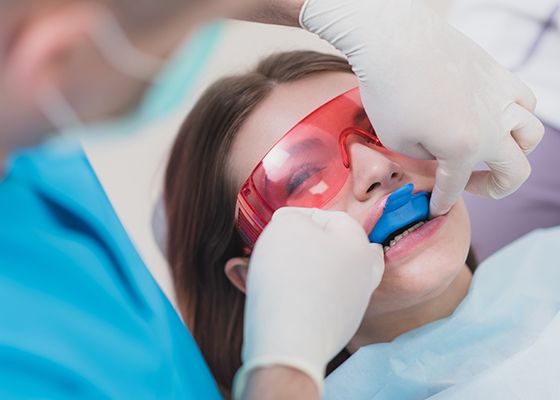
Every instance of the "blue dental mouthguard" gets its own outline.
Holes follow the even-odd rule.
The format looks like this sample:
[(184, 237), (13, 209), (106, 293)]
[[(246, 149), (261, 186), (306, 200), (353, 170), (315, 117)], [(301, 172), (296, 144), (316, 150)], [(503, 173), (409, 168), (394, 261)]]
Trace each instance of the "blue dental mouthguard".
[(414, 185), (411, 183), (401, 187), (391, 194), (387, 200), (381, 217), (369, 235), (370, 242), (382, 244), (395, 232), (413, 224), (422, 221), (427, 220), (429, 215), (429, 193), (424, 191), (413, 194)]

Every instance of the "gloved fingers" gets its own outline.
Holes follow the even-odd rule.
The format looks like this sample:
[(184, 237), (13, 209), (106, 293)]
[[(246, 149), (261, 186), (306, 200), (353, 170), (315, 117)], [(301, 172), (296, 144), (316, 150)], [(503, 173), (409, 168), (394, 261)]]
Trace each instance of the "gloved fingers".
[(511, 103), (504, 112), (504, 121), (513, 138), (521, 149), (526, 155), (533, 151), (535, 147), (539, 144), (544, 134), (545, 128), (541, 121), (531, 112), (522, 106), (516, 103)]
[(311, 208), (289, 207), (282, 207), (275, 211), (271, 219), (271, 220), (275, 219), (279, 219), (282, 218), (287, 215), (294, 215), (292, 214), (300, 215), (304, 215), (311, 216), (315, 210)]
[(488, 180), (490, 179), (491, 171), (473, 171), (470, 178), (465, 190), (470, 193), (480, 196), (486, 197), (490, 197), (488, 193)]
[(417, 145), (407, 147), (402, 151), (398, 151), (409, 156), (410, 157), (422, 160), (432, 160), (435, 158), (432, 153), (427, 150), (422, 144), (415, 144)]
[(327, 227), (331, 222), (334, 218), (337, 218), (337, 214), (342, 214), (342, 212), (329, 211), (318, 209), (312, 209), (311, 213), (309, 214), (310, 218), (317, 226), (323, 230), (327, 230)]
[(315, 213), (312, 218), (317, 223), (322, 227), (324, 231), (336, 236), (340, 236), (341, 239), (348, 238), (355, 238), (361, 236), (367, 241), (367, 236), (365, 231), (359, 223), (347, 213), (340, 211), (334, 211), (316, 210), (319, 211)]
[(460, 197), (466, 186), (472, 172), (472, 164), (466, 160), (438, 160), (438, 166), (436, 170), (436, 179), (431, 198), (430, 205), (430, 217), (442, 215), (448, 212)]
[(467, 189), (471, 193), (496, 199), (502, 198), (516, 191), (526, 180), (530, 176), (531, 168), (530, 164), (525, 154), (517, 144), (513, 138), (508, 138), (503, 142), (498, 155), (498, 159), (486, 162), (491, 171), (478, 171), (472, 174), (468, 184)]
[(434, 160), (434, 155), (421, 144), (416, 142), (413, 144), (409, 144), (402, 141), (397, 141), (390, 138), (380, 138), (383, 146), (389, 149), (394, 152), (400, 153), (410, 157), (422, 160)]
[(326, 231), (334, 230), (342, 228), (342, 225), (351, 225), (357, 223), (347, 214), (340, 211), (331, 211), (314, 208), (306, 208), (286, 207), (276, 211), (275, 216), (281, 210), (283, 210), (280, 215), (288, 213), (307, 217), (311, 221), (319, 228)]
[(537, 101), (536, 97), (531, 89), (521, 80), (517, 77), (511, 73), (509, 73), (509, 78), (507, 84), (511, 89), (511, 93), (515, 102), (530, 112), (534, 112), (536, 107)]
[(370, 251), (373, 260), (372, 264), (373, 268), (372, 281), (371, 283), (374, 290), (378, 287), (382, 279), (385, 270), (384, 257), (383, 246), (379, 244), (375, 243), (370, 243), (368, 247), (368, 251)]
[(373, 252), (377, 253), (379, 256), (383, 258), (384, 254), (383, 251), (383, 247), (382, 245), (378, 243), (370, 242), (369, 245)]
[(300, 222), (305, 219), (309, 223), (313, 221), (318, 224), (321, 225), (321, 217), (315, 217), (315, 221), (314, 220), (314, 216), (317, 211), (321, 211), (313, 208), (289, 207), (282, 207), (274, 212), (271, 221), (288, 221), (289, 224), (292, 221), (296, 221)]
[(282, 219), (284, 220), (292, 218), (297, 219), (304, 218), (313, 223), (318, 228), (324, 231), (345, 237), (350, 233), (355, 234), (357, 233), (366, 236), (365, 232), (358, 222), (345, 212), (339, 211), (322, 210), (315, 208), (287, 207), (283, 207), (275, 212), (272, 218), (274, 220)]

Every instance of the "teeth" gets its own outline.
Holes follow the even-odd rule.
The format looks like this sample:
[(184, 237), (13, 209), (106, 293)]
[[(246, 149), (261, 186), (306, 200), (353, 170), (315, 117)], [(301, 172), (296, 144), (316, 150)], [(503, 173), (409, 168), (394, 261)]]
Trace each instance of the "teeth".
[(425, 224), (425, 221), (421, 221), (409, 228), (405, 231), (398, 235), (393, 239), (390, 241), (389, 246), (384, 246), (384, 253), (387, 253), (397, 242), (411, 233), (420, 227)]

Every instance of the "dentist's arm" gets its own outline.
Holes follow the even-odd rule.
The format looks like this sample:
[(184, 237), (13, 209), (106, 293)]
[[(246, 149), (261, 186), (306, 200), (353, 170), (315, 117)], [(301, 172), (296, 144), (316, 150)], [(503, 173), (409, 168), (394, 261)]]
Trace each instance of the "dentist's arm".
[(235, 380), (234, 397), (246, 399), (317, 398), (322, 388), (326, 366), (346, 345), (357, 331), (369, 303), (373, 291), (377, 288), (384, 270), (383, 253), (380, 245), (370, 243), (364, 230), (358, 223), (345, 213), (306, 209), (287, 208), (278, 211), (259, 239), (253, 252), (249, 269), (244, 325), (243, 366)]
[[(249, 0), (252, 12), (247, 14), (248, 19), (264, 22), (292, 25), (299, 9), (301, 25), (332, 44), (347, 56), (359, 79), (364, 106), (382, 142), (392, 150), (419, 158), (434, 158), (438, 160), (436, 182), (431, 199), (431, 212), (436, 215), (446, 213), (466, 188), (471, 192), (495, 198), (505, 197), (515, 191), (530, 175), (530, 166), (526, 156), (540, 141), (545, 129), (533, 113), (536, 101), (532, 91), (472, 41), (453, 28), (422, 0), (276, 0)], [(479, 162), (485, 162), (491, 171), (472, 173)]]
[(245, 20), (262, 23), (291, 26), (299, 26), (299, 17), (305, 0), (245, 0), (244, 4), (235, 10), (234, 17)]

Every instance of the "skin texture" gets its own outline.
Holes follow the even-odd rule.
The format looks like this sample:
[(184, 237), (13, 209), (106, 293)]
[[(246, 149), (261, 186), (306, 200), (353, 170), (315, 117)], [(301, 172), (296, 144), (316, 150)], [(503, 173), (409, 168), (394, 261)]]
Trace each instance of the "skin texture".
[[(470, 283), (471, 275), (465, 263), (470, 243), (470, 227), (468, 213), (461, 199), (442, 220), (437, 231), (414, 246), (410, 245), (403, 250), (390, 250), (385, 257), (386, 268), (381, 284), (374, 294), (360, 329), (348, 347), (351, 352), (366, 344), (389, 341), (400, 334), (450, 314), (465, 296)], [(262, 102), (242, 127), (234, 142), (229, 162), (232, 183), (239, 189), (254, 167), (282, 135), (309, 113), (332, 98), (356, 86), (357, 82), (353, 75), (344, 73), (325, 73), (291, 83), (277, 86), (269, 97)], [(418, 160), (396, 154), (354, 137), (347, 145), (352, 161), (350, 177), (341, 191), (324, 209), (344, 211), (354, 218), (369, 232), (373, 226), (370, 216), (382, 200), (399, 187), (410, 182), (414, 183), (416, 190), (430, 192), (434, 185), (435, 162)], [(226, 264), (226, 273), (230, 279), (240, 290), (244, 290), (248, 259), (236, 258)], [(367, 191), (376, 183), (375, 190)]]

